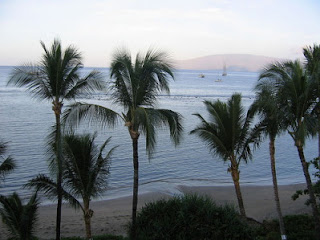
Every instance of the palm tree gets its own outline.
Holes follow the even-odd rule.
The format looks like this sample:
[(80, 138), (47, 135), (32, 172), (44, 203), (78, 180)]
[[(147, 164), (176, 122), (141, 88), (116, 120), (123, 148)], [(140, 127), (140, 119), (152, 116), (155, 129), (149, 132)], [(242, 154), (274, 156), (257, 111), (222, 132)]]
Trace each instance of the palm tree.
[(318, 127), (317, 125), (318, 131), (318, 157), (320, 157), (320, 103), (319, 99), (320, 93), (320, 45), (313, 44), (315, 45), (313, 47), (309, 46), (303, 49), (303, 52), (306, 59), (306, 63), (305, 64), (306, 68), (311, 80), (315, 86), (314, 91), (315, 89), (315, 97), (314, 102), (316, 102), (314, 109), (314, 113), (315, 113), (318, 119)]
[[(308, 169), (308, 164), (305, 158), (304, 151), (304, 146), (305, 140), (309, 135), (313, 133), (316, 125), (316, 120), (311, 113), (314, 106), (314, 84), (308, 80), (308, 77), (302, 65), (299, 61), (285, 61), (287, 62), (271, 64), (259, 76), (259, 80), (269, 81), (274, 87), (279, 108), (284, 112), (283, 120), (288, 131), (294, 142), (297, 149), (298, 153), (306, 180), (307, 186), (309, 193), (312, 210), (315, 222), (316, 232), (320, 233), (320, 223), (319, 212), (318, 210), (310, 176)], [(318, 237), (320, 240), (320, 235)]]
[(32, 94), (34, 96), (42, 100), (52, 101), (52, 110), (54, 111), (56, 123), (56, 133), (55, 137), (56, 151), (56, 162), (58, 169), (57, 174), (58, 196), (56, 227), (56, 240), (60, 239), (61, 210), (62, 198), (62, 192), (61, 188), (62, 174), (61, 129), (61, 122), (60, 118), (64, 100), (73, 99), (81, 93), (90, 93), (96, 90), (102, 90), (103, 86), (99, 72), (93, 71), (83, 78), (80, 77), (80, 71), (83, 66), (81, 55), (75, 47), (69, 46), (63, 51), (60, 41), (55, 39), (50, 49), (46, 48), (45, 44), (41, 41), (41, 45), (44, 51), (41, 61), (35, 66), (28, 66), (18, 67), (14, 69), (7, 84), (13, 84), (20, 87), (26, 87)]
[(254, 102), (251, 107), (252, 111), (258, 112), (260, 116), (261, 125), (264, 126), (261, 130), (269, 137), (269, 150), (272, 176), (274, 192), (274, 195), (279, 222), (280, 232), (282, 236), (282, 239), (287, 239), (284, 224), (279, 197), (277, 178), (276, 172), (275, 149), (275, 142), (276, 136), (283, 132), (285, 130), (282, 121), (283, 118), (280, 110), (277, 103), (275, 93), (272, 88), (268, 81), (262, 81), (255, 86), (256, 93), (256, 98)]
[(13, 159), (9, 156), (5, 158), (4, 155), (5, 155), (7, 150), (7, 146), (5, 142), (0, 141), (0, 159), (3, 159), (2, 163), (0, 165), (0, 178), (4, 179), (5, 175), (13, 171), (16, 166), (16, 165)]
[[(88, 134), (86, 135), (67, 135), (63, 137), (63, 154), (64, 158), (63, 185), (63, 198), (67, 201), (74, 207), (82, 210), (84, 218), (87, 238), (91, 240), (91, 219), (93, 215), (93, 212), (90, 208), (90, 203), (91, 199), (96, 198), (103, 192), (106, 190), (107, 182), (106, 180), (109, 173), (109, 169), (110, 159), (115, 147), (113, 148), (103, 157), (103, 152), (110, 141), (109, 137), (98, 150), (97, 146), (94, 143), (96, 135), (91, 136)], [(55, 181), (44, 175), (39, 175), (27, 184), (28, 187), (35, 187), (39, 191), (43, 191), (48, 196), (52, 198), (56, 198), (57, 186)], [(81, 204), (77, 199), (82, 198), (83, 203)]]
[[(129, 52), (123, 50), (115, 53), (110, 70), (112, 96), (115, 103), (123, 106), (125, 112), (121, 115), (109, 109), (102, 106), (82, 103), (77, 103), (71, 106), (66, 113), (66, 120), (72, 122), (78, 121), (82, 119), (97, 120), (104, 123), (114, 124), (117, 118), (121, 118), (127, 127), (132, 141), (133, 155), (134, 178), (132, 208), (132, 223), (134, 227), (136, 223), (136, 215), (138, 199), (138, 174), (139, 170), (138, 151), (138, 140), (141, 132), (146, 138), (146, 148), (150, 157), (155, 147), (156, 137), (156, 127), (169, 126), (171, 139), (178, 145), (182, 130), (180, 114), (170, 110), (164, 109), (155, 109), (157, 95), (162, 91), (169, 93), (169, 78), (173, 78), (172, 67), (168, 61), (165, 54), (161, 52), (148, 51), (144, 57), (138, 53), (134, 62), (132, 60)], [(135, 240), (135, 229), (133, 226), (132, 237)]]
[(234, 184), (236, 194), (241, 215), (246, 217), (239, 181), (240, 177), (239, 165), (243, 160), (246, 164), (248, 160), (252, 158), (252, 154), (251, 145), (258, 146), (260, 139), (259, 127), (252, 127), (253, 115), (249, 110), (245, 116), (244, 108), (242, 107), (240, 94), (233, 94), (226, 104), (218, 100), (214, 102), (206, 101), (204, 103), (209, 114), (209, 121), (207, 121), (199, 114), (193, 114), (200, 119), (201, 123), (196, 128), (189, 133), (193, 134), (197, 134), (202, 140), (206, 142), (209, 149), (212, 153), (222, 158), (225, 162), (230, 161), (230, 164), (228, 170), (231, 174)]
[(13, 239), (25, 240), (29, 240), (33, 239), (34, 235), (35, 224), (37, 220), (37, 211), (39, 203), (36, 193), (32, 195), (29, 201), (26, 205), (23, 205), (22, 201), (17, 193), (13, 193), (12, 195), (7, 197), (3, 196), (0, 196), (0, 204), (3, 206), (0, 209), (0, 214), (4, 223), (7, 227), (10, 233), (13, 237)]

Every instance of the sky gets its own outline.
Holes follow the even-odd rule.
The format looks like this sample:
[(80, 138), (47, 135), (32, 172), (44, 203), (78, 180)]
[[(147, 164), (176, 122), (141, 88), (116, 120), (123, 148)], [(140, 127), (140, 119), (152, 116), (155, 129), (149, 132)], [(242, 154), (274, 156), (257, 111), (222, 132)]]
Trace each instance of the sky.
[(113, 54), (117, 49), (126, 48), (133, 54), (146, 51), (151, 48), (167, 52), (173, 59), (182, 60), (217, 54), (250, 54), (291, 59), (302, 58), (302, 47), (320, 43), (320, 0), (165, 0), (35, 0), (0, 0), (0, 65), (16, 65), (39, 61), (43, 52), (40, 41), (49, 46), (55, 38), (59, 38), (63, 46), (74, 45), (82, 53), (84, 65), (88, 67), (109, 67)]

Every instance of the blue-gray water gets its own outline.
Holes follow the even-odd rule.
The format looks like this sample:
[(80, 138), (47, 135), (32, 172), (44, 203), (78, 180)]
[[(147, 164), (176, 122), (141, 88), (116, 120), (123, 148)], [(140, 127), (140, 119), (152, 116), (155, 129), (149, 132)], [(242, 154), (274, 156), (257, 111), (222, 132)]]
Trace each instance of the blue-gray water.
[[(145, 150), (143, 137), (140, 138), (139, 147), (140, 173), (140, 192), (157, 191), (176, 194), (178, 185), (198, 186), (203, 185), (232, 185), (231, 175), (227, 172), (228, 164), (217, 157), (211, 155), (203, 142), (194, 135), (188, 134), (198, 123), (198, 119), (192, 113), (198, 113), (207, 116), (203, 101), (220, 99), (224, 101), (235, 92), (242, 93), (244, 105), (248, 107), (252, 102), (255, 95), (252, 89), (257, 80), (258, 73), (240, 72), (230, 72), (227, 77), (221, 77), (218, 72), (182, 70), (175, 72), (176, 81), (171, 83), (171, 96), (160, 96), (158, 107), (171, 109), (183, 114), (185, 133), (180, 145), (175, 148), (170, 139), (167, 129), (159, 129), (156, 150), (152, 159), (148, 159)], [(34, 99), (23, 88), (5, 87), (12, 67), (0, 67), (0, 138), (8, 143), (9, 153), (17, 162), (18, 168), (11, 174), (7, 176), (0, 189), (0, 194), (6, 194), (17, 191), (26, 196), (30, 191), (21, 189), (22, 185), (39, 173), (47, 173), (46, 148), (46, 137), (54, 120), (54, 115), (51, 109), (51, 103)], [(107, 128), (102, 130), (92, 126), (84, 128), (89, 132), (98, 131), (97, 143), (101, 144), (107, 137), (112, 136), (111, 146), (119, 145), (113, 156), (108, 189), (101, 198), (105, 199), (114, 198), (131, 194), (133, 173), (131, 140), (125, 126), (121, 123), (114, 129)], [(305, 181), (296, 149), (290, 136), (285, 134), (276, 140), (276, 147), (277, 169), (279, 184), (305, 183)], [(272, 185), (271, 175), (268, 151), (268, 141), (264, 141), (259, 149), (255, 151), (252, 162), (240, 165), (242, 185)], [(97, 94), (91, 98), (78, 99), (84, 102), (92, 102), (107, 106), (121, 112), (121, 108), (112, 105), (106, 94)], [(317, 142), (314, 138), (307, 141), (305, 153), (309, 161), (317, 155)], [(107, 77), (108, 69), (100, 69)], [(205, 74), (205, 78), (198, 78), (200, 73)], [(223, 78), (223, 82), (215, 82), (219, 78)], [(83, 72), (92, 70), (87, 68)]]

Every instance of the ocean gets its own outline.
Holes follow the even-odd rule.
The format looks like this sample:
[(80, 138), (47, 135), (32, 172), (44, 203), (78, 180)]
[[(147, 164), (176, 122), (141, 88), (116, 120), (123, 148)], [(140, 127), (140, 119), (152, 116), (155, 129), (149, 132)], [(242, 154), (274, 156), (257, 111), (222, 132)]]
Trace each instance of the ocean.
[[(155, 152), (149, 160), (145, 150), (145, 140), (142, 135), (139, 140), (139, 159), (140, 163), (139, 192), (143, 193), (156, 191), (168, 194), (178, 194), (180, 185), (197, 186), (222, 186), (233, 185), (231, 175), (227, 172), (228, 164), (223, 162), (220, 158), (211, 154), (204, 143), (195, 135), (188, 134), (199, 122), (198, 118), (191, 114), (198, 113), (208, 117), (203, 102), (205, 100), (220, 100), (225, 101), (235, 92), (241, 93), (243, 98), (243, 104), (247, 109), (254, 100), (254, 93), (253, 88), (257, 81), (258, 73), (246, 72), (229, 72), (226, 77), (221, 77), (221, 72), (213, 71), (177, 70), (175, 74), (175, 81), (170, 84), (171, 95), (159, 95), (157, 107), (170, 109), (179, 112), (183, 117), (184, 134), (181, 143), (176, 148), (170, 140), (168, 129), (158, 129), (157, 134), (157, 143)], [(23, 196), (30, 195), (30, 190), (21, 188), (29, 180), (40, 173), (48, 174), (46, 150), (46, 137), (55, 120), (50, 102), (36, 100), (24, 89), (6, 85), (12, 67), (1, 66), (0, 71), (0, 137), (3, 141), (8, 142), (8, 153), (17, 161), (17, 169), (6, 177), (0, 186), (0, 194), (6, 195), (16, 191)], [(119, 123), (115, 128), (101, 128), (87, 124), (78, 130), (80, 132), (91, 133), (98, 131), (98, 136), (95, 143), (100, 144), (111, 136), (110, 147), (119, 146), (113, 154), (108, 184), (108, 189), (101, 195), (100, 199), (111, 199), (131, 195), (133, 180), (132, 151), (131, 139), (127, 130), (123, 123)], [(289, 134), (284, 134), (276, 139), (276, 157), (278, 182), (282, 185), (288, 184), (305, 183), (305, 181), (297, 151)], [(254, 153), (252, 161), (240, 164), (240, 185), (272, 185), (268, 145), (268, 139), (265, 139)], [(84, 97), (77, 101), (95, 103), (109, 107), (119, 112), (124, 111), (118, 106), (113, 105), (107, 93), (98, 93), (90, 97)], [(306, 142), (305, 153), (308, 161), (317, 156), (317, 139), (310, 139)], [(108, 79), (108, 68), (101, 68), (100, 69)], [(89, 72), (93, 68), (84, 68), (83, 73)], [(205, 78), (199, 78), (199, 74), (204, 74)], [(315, 171), (311, 168), (311, 172)]]

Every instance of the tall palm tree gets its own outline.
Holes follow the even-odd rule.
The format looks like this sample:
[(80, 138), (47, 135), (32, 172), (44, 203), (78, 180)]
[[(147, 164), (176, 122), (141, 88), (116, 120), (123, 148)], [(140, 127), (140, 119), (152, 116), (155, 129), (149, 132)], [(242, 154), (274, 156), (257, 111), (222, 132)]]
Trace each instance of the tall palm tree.
[(304, 144), (307, 137), (314, 132), (316, 124), (316, 120), (311, 113), (314, 106), (314, 84), (308, 80), (308, 77), (302, 65), (299, 61), (285, 61), (287, 62), (271, 64), (259, 76), (259, 80), (269, 81), (273, 85), (276, 92), (276, 96), (279, 107), (284, 113), (283, 119), (286, 127), (296, 146), (302, 166), (306, 181), (315, 222), (316, 232), (319, 233), (318, 239), (320, 239), (320, 219), (315, 196), (308, 168), (308, 164), (305, 158), (304, 151)]
[(37, 219), (37, 211), (39, 203), (37, 198), (37, 194), (32, 195), (29, 201), (26, 205), (23, 204), (18, 194), (14, 192), (12, 195), (7, 197), (3, 196), (0, 196), (0, 204), (3, 206), (0, 209), (0, 214), (5, 225), (7, 226), (10, 233), (13, 237), (13, 239), (25, 240), (29, 240), (33, 239), (34, 235), (35, 226)]
[(7, 146), (5, 142), (0, 141), (0, 159), (2, 159), (3, 160), (0, 165), (0, 179), (5, 177), (5, 175), (13, 171), (16, 166), (16, 165), (12, 157), (8, 156), (8, 157), (3, 156), (5, 155), (7, 150)]
[[(139, 170), (138, 151), (138, 140), (141, 133), (145, 135), (146, 139), (146, 147), (149, 157), (154, 149), (156, 140), (156, 128), (165, 126), (169, 126), (171, 139), (178, 145), (182, 130), (180, 114), (170, 110), (164, 109), (155, 109), (157, 96), (163, 91), (169, 93), (169, 78), (173, 78), (172, 67), (164, 53), (150, 50), (144, 56), (137, 54), (135, 61), (132, 60), (129, 52), (123, 50), (118, 52), (114, 55), (110, 70), (112, 97), (115, 103), (123, 106), (125, 112), (120, 115), (110, 109), (102, 106), (82, 103), (77, 103), (71, 106), (66, 113), (66, 120), (72, 122), (78, 121), (86, 118), (90, 120), (98, 120), (104, 123), (114, 124), (117, 118), (121, 118), (124, 122), (127, 128), (132, 141), (133, 155), (134, 178), (132, 208), (132, 223), (134, 227), (136, 223), (136, 215), (138, 199), (138, 174)], [(133, 226), (132, 238), (135, 239), (135, 229)]]
[(61, 182), (62, 180), (62, 162), (61, 139), (61, 113), (64, 101), (65, 100), (73, 99), (81, 93), (90, 93), (96, 90), (103, 90), (103, 85), (99, 71), (91, 71), (87, 76), (81, 78), (80, 73), (81, 68), (83, 67), (81, 54), (79, 52), (75, 47), (69, 46), (63, 51), (60, 41), (55, 39), (50, 49), (48, 49), (42, 41), (41, 43), (44, 53), (40, 62), (34, 66), (29, 65), (15, 68), (12, 73), (8, 82), (8, 84), (12, 84), (21, 87), (26, 87), (32, 94), (34, 96), (42, 100), (52, 101), (52, 109), (55, 115), (56, 125), (56, 134), (55, 138), (56, 150), (56, 162), (58, 169), (57, 173), (58, 197), (56, 227), (56, 240), (60, 239), (61, 210), (62, 198)]
[(252, 151), (250, 145), (257, 146), (260, 141), (260, 136), (259, 127), (252, 127), (253, 115), (249, 110), (246, 115), (244, 109), (241, 103), (241, 94), (233, 94), (227, 103), (222, 102), (219, 100), (213, 102), (205, 101), (204, 103), (209, 114), (209, 121), (205, 120), (200, 114), (193, 114), (199, 118), (201, 122), (195, 129), (191, 131), (191, 134), (196, 134), (204, 141), (205, 141), (210, 151), (214, 154), (222, 158), (225, 162), (229, 161), (230, 163), (228, 170), (231, 174), (233, 180), (239, 207), (240, 213), (243, 217), (246, 217), (240, 186), (240, 174), (239, 165), (243, 160), (246, 164), (248, 160), (252, 158)]
[(318, 129), (318, 157), (320, 157), (320, 98), (320, 49), (320, 45), (313, 44), (315, 45), (313, 47), (309, 46), (303, 49), (303, 53), (305, 57), (306, 61), (305, 66), (306, 64), (307, 73), (309, 74), (310, 78), (314, 85), (315, 95), (314, 103), (315, 102), (316, 103), (314, 107), (314, 112), (316, 115), (318, 119), (317, 127)]
[(275, 147), (275, 142), (276, 136), (280, 134), (285, 131), (282, 121), (283, 117), (277, 103), (276, 99), (275, 92), (269, 82), (270, 81), (261, 81), (255, 86), (256, 94), (256, 98), (254, 102), (251, 107), (252, 111), (258, 112), (260, 116), (261, 125), (264, 127), (260, 129), (269, 137), (269, 150), (272, 176), (274, 192), (274, 195), (279, 222), (280, 232), (282, 236), (282, 239), (287, 239), (284, 224), (279, 197), (277, 178), (276, 170)]
[[(108, 151), (108, 153), (103, 156), (103, 152), (110, 141), (110, 137), (105, 141), (99, 149), (94, 143), (96, 135), (91, 136), (89, 135), (72, 135), (63, 136), (63, 148), (64, 164), (63, 177), (63, 198), (67, 201), (74, 207), (82, 210), (85, 222), (86, 234), (87, 239), (91, 239), (91, 219), (93, 215), (93, 211), (90, 208), (90, 203), (91, 199), (96, 198), (107, 189), (107, 179), (109, 172), (110, 159), (115, 147)], [(44, 175), (39, 175), (30, 181), (26, 186), (35, 188), (39, 191), (43, 191), (48, 197), (55, 198), (57, 190), (57, 185), (55, 181)], [(82, 204), (77, 199), (82, 198)]]

